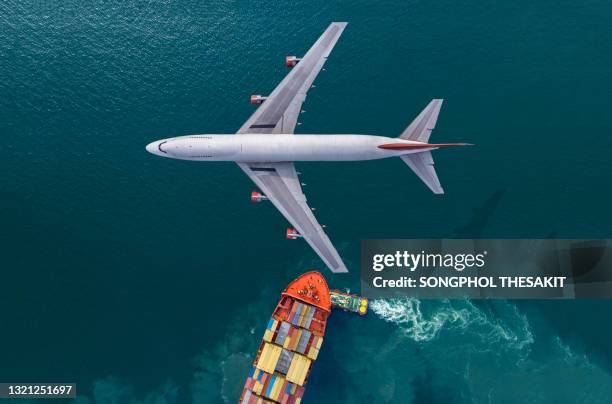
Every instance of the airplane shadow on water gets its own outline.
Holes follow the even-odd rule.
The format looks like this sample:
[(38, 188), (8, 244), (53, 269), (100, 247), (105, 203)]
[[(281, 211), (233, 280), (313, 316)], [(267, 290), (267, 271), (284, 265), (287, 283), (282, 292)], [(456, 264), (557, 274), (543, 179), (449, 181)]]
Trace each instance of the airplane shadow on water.
[(505, 189), (497, 189), (485, 202), (481, 207), (474, 208), (472, 218), (465, 224), (453, 230), (453, 238), (477, 238), (481, 236), (491, 217), (497, 208), (506, 191)]
[[(595, 363), (608, 371), (612, 371), (612, 347), (609, 343), (612, 333), (612, 328), (604, 323), (594, 333), (592, 324), (601, 320), (601, 315), (609, 311), (610, 303), (606, 300), (574, 300), (566, 301), (530, 300), (518, 302), (519, 306), (534, 308), (544, 316), (563, 342), (573, 347), (583, 347), (582, 351)], [(464, 224), (455, 228), (452, 233), (454, 238), (480, 238), (484, 233), (491, 218), (498, 209), (507, 189), (500, 188), (493, 192), (483, 205), (474, 209), (472, 217)], [(553, 230), (543, 238), (553, 239), (559, 236), (557, 231)], [(485, 300), (478, 303), (491, 309)]]

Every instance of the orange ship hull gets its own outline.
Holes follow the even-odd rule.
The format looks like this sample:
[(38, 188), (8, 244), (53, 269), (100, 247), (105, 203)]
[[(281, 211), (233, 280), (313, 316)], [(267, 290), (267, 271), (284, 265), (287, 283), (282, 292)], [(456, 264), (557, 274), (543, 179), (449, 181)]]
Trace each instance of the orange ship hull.
[(309, 272), (302, 275), (287, 286), (268, 324), (261, 344), (240, 398), (239, 402), (244, 404), (265, 403), (299, 404), (304, 393), (304, 389), (312, 364), (316, 360), (323, 341), (327, 319), (331, 311), (331, 304), (328, 284), (319, 272)]

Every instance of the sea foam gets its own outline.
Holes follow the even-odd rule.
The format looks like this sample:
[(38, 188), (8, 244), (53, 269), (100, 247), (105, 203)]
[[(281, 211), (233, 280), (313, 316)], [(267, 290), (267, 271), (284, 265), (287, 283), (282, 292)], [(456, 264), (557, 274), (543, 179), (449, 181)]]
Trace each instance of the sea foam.
[(504, 347), (521, 351), (529, 347), (535, 341), (527, 319), (513, 304), (506, 301), (491, 302), (494, 306), (495, 315), (466, 299), (458, 300), (421, 301), (415, 298), (398, 298), (396, 299), (378, 299), (370, 302), (370, 308), (378, 317), (388, 322), (396, 324), (408, 337), (417, 342), (425, 342), (434, 340), (445, 330), (454, 330), (472, 336), (474, 340), (479, 341), (479, 350), (485, 350), (495, 345), (498, 349), (500, 343)]

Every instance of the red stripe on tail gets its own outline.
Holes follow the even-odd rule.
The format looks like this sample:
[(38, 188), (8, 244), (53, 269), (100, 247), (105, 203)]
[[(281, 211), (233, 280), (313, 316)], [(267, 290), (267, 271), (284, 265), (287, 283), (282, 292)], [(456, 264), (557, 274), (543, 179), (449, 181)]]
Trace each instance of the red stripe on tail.
[(451, 147), (458, 146), (468, 146), (471, 144), (463, 143), (456, 143), (434, 144), (418, 144), (396, 143), (390, 143), (386, 144), (382, 144), (377, 147), (381, 149), (398, 150), (420, 149), (429, 148)]

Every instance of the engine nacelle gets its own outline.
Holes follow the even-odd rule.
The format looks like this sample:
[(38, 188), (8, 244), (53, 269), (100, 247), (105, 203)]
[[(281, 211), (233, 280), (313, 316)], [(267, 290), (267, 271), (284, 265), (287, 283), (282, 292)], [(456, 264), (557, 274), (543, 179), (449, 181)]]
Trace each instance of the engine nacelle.
[(297, 63), (302, 59), (292, 55), (290, 56), (286, 56), (285, 63), (288, 68), (291, 68), (297, 65)]
[(252, 191), (251, 196), (251, 201), (255, 203), (268, 200), (268, 198), (264, 195), (259, 192), (255, 191)]
[(254, 105), (263, 103), (263, 102), (268, 98), (260, 95), (251, 95), (250, 99), (250, 103)]
[(303, 237), (293, 228), (288, 228), (286, 232), (286, 238), (292, 240)]

